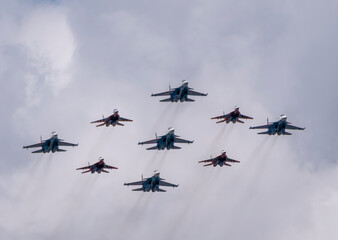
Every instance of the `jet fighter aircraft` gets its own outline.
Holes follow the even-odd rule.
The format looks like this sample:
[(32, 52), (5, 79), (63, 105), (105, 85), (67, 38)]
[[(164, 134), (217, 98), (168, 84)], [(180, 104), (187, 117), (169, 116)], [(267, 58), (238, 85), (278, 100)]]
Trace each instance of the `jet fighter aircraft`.
[(215, 123), (227, 122), (225, 123), (230, 123), (230, 122), (234, 123), (238, 122), (241, 123), (245, 123), (239, 119), (241, 118), (244, 119), (253, 119), (252, 117), (246, 116), (241, 114), (239, 110), (239, 107), (236, 106), (233, 111), (227, 114), (223, 114), (223, 115), (211, 118), (212, 119), (223, 119)]
[(66, 150), (58, 148), (61, 146), (78, 146), (78, 144), (76, 144), (64, 142), (64, 140), (58, 138), (58, 134), (56, 132), (52, 132), (52, 135), (50, 139), (44, 140), (41, 139), (41, 142), (36, 144), (26, 146), (22, 147), (27, 149), (30, 148), (41, 147), (41, 149), (39, 150), (34, 151), (31, 153), (49, 153), (51, 150), (54, 154), (54, 152), (65, 152)]
[(106, 118), (103, 117), (103, 119), (91, 122), (92, 123), (103, 123), (98, 125), (95, 127), (99, 127), (105, 125), (106, 125), (106, 127), (110, 126), (110, 125), (114, 126), (118, 125), (120, 126), (124, 126), (124, 124), (122, 124), (118, 121), (128, 122), (132, 122), (133, 120), (128, 119), (120, 117), (120, 116), (117, 109), (114, 109), (113, 114)]
[(164, 179), (160, 178), (160, 172), (159, 172), (155, 170), (153, 176), (146, 179), (143, 179), (143, 175), (141, 181), (128, 183), (124, 183), (125, 186), (136, 185), (141, 185), (141, 188), (132, 189), (132, 191), (136, 191), (151, 192), (149, 191), (156, 192), (166, 192), (166, 190), (161, 189), (160, 186), (171, 187), (178, 187), (179, 185), (172, 184), (164, 181)]
[(293, 130), (303, 130), (306, 128), (302, 128), (291, 125), (291, 123), (289, 122), (287, 122), (287, 115), (286, 117), (283, 113), (280, 117), (280, 120), (275, 122), (269, 123), (269, 120), (267, 120), (267, 125), (258, 126), (254, 127), (250, 127), (250, 129), (267, 129), (267, 131), (258, 133), (258, 134), (262, 134), (275, 135), (275, 134), (280, 135), (292, 135), (292, 134), (285, 131), (286, 129)]
[(187, 102), (192, 102), (196, 100), (188, 98), (188, 95), (195, 96), (207, 96), (208, 94), (201, 93), (196, 91), (193, 91), (193, 88), (188, 87), (188, 81), (184, 80), (183, 79), (181, 87), (174, 88), (172, 89), (169, 85), (169, 91), (164, 92), (150, 95), (153, 96), (170, 96), (169, 98), (160, 100), (160, 102), (178, 102), (178, 101), (182, 102), (186, 101)]
[(174, 145), (176, 143), (187, 143), (189, 144), (195, 142), (193, 141), (185, 140), (178, 137), (180, 136), (175, 135), (174, 130), (175, 132), (174, 128), (169, 128), (167, 134), (162, 136), (158, 137), (156, 133), (156, 137), (155, 139), (138, 143), (139, 145), (148, 144), (156, 144), (156, 146), (148, 148), (146, 149), (149, 150), (161, 150), (168, 149), (166, 150), (175, 149), (180, 149), (182, 148)]
[(211, 158), (207, 160), (199, 161), (199, 163), (209, 163), (204, 165), (204, 166), (208, 166), (213, 165), (215, 168), (218, 165), (222, 167), (223, 165), (230, 166), (232, 166), (226, 162), (239, 163), (240, 161), (232, 159), (228, 157), (227, 156), (225, 151), (223, 150), (220, 155), (214, 158), (211, 157)]
[(88, 166), (75, 169), (78, 170), (87, 170), (81, 173), (84, 173), (91, 172), (93, 175), (96, 171), (99, 175), (101, 172), (110, 173), (107, 171), (103, 169), (119, 169), (117, 168), (112, 166), (106, 165), (103, 158), (101, 156), (99, 159), (99, 162), (95, 162), (97, 163), (90, 165), (88, 162)]

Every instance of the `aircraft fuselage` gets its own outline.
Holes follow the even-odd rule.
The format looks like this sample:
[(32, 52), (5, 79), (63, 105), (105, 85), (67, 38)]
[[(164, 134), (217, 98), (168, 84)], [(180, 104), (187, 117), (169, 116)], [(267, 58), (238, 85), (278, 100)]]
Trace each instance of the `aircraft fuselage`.
[(54, 136), (49, 139), (45, 141), (45, 142), (42, 146), (42, 152), (44, 153), (48, 153), (52, 151), (53, 153), (57, 151), (59, 147), (59, 140), (57, 136), (54, 137)]
[(150, 192), (150, 191), (154, 192), (158, 191), (159, 187), (160, 179), (158, 176), (154, 176), (150, 178), (149, 178), (143, 183), (142, 187), (144, 192)]
[(174, 146), (175, 136), (173, 133), (169, 133), (163, 136), (159, 139), (158, 138), (157, 144), (158, 150), (162, 150), (166, 149), (169, 150)]
[(188, 86), (184, 85), (181, 86), (177, 88), (171, 93), (170, 97), (170, 101), (173, 102), (179, 102), (177, 101), (183, 102), (187, 100), (188, 96), (189, 89)]

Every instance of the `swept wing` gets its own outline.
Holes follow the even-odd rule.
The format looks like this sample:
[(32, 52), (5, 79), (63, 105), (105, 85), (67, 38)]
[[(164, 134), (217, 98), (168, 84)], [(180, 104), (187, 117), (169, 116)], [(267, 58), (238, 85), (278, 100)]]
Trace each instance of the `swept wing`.
[(105, 165), (104, 168), (111, 169), (118, 169), (118, 168), (113, 166), (107, 165)]
[(160, 180), (159, 185), (160, 186), (174, 187), (178, 187), (178, 185), (173, 184)]
[(234, 162), (239, 163), (240, 161), (229, 158), (228, 159), (227, 157), (226, 162)]
[(93, 166), (91, 165), (83, 167), (80, 168), (75, 169), (77, 170), (84, 170), (89, 169)]
[(239, 118), (248, 119), (252, 119), (254, 118), (241, 114), (240, 113)]
[(176, 137), (174, 140), (175, 143), (188, 143), (189, 144), (195, 142), (193, 141), (186, 140)]
[(78, 144), (76, 144), (65, 142), (59, 141), (59, 144), (57, 145), (62, 146), (70, 146), (75, 147), (73, 146), (78, 146)]
[(157, 143), (157, 140), (159, 139), (155, 139), (151, 140), (137, 143), (140, 145), (147, 144), (152, 144)]
[(164, 96), (172, 94), (174, 91), (175, 90), (170, 90), (168, 91), (155, 94), (150, 95), (152, 96)]
[(132, 120), (125, 118), (119, 117), (118, 121), (132, 122), (134, 120)]
[(208, 94), (203, 93), (191, 90), (189, 90), (188, 93), (188, 95), (199, 96), (207, 96)]
[(298, 130), (303, 130), (306, 128), (302, 128), (298, 127), (288, 124), (285, 126), (285, 129)]
[(144, 181), (136, 181), (138, 182), (125, 183), (123, 184), (127, 186), (134, 185), (143, 185)]
[(268, 127), (272, 126), (272, 124), (266, 124), (268, 125), (263, 125), (254, 127), (250, 127), (250, 129), (261, 129), (270, 128)]
[(230, 114), (223, 114), (225, 115), (217, 116), (210, 119), (221, 119), (225, 118), (225, 119), (229, 118)]
[(41, 142), (41, 143), (34, 144), (22, 147), (28, 149), (29, 148), (42, 147), (45, 142)]
[(92, 123), (99, 123), (104, 122), (109, 118), (105, 118), (91, 122)]

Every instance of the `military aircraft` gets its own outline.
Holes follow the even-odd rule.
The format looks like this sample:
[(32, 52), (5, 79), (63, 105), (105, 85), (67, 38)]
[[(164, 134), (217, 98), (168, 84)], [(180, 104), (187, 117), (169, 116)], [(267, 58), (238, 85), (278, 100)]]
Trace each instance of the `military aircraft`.
[(180, 138), (174, 133), (175, 129), (173, 128), (168, 128), (168, 133), (165, 135), (158, 137), (156, 133), (155, 135), (155, 139), (138, 143), (139, 145), (148, 144), (156, 144), (156, 146), (148, 148), (146, 149), (149, 150), (161, 150), (168, 149), (166, 150), (175, 149), (180, 149), (182, 148), (174, 145), (176, 143), (187, 143), (189, 144), (195, 142), (193, 141), (185, 140)]
[(140, 188), (132, 189), (132, 191), (136, 191), (151, 192), (149, 191), (156, 192), (166, 192), (166, 190), (161, 189), (160, 186), (171, 187), (178, 187), (179, 185), (172, 184), (164, 181), (165, 179), (160, 178), (160, 172), (159, 172), (155, 170), (153, 176), (145, 179), (144, 180), (142, 175), (142, 181), (128, 183), (124, 183), (125, 186), (141, 185), (142, 187)]
[(103, 169), (119, 169), (117, 168), (112, 166), (106, 165), (103, 158), (101, 157), (100, 157), (98, 162), (95, 162), (97, 163), (90, 165), (88, 162), (88, 166), (75, 169), (78, 170), (87, 170), (81, 173), (85, 173), (90, 172), (93, 174), (96, 172), (100, 174), (101, 172), (110, 173), (107, 171)]
[(78, 146), (78, 144), (76, 144), (64, 142), (64, 140), (58, 138), (58, 134), (56, 132), (52, 132), (52, 137), (46, 140), (39, 140), (42, 142), (35, 144), (22, 147), (27, 149), (30, 148), (41, 147), (41, 149), (36, 151), (31, 152), (34, 153), (49, 153), (51, 150), (54, 154), (54, 152), (65, 152), (66, 150), (58, 148), (61, 146), (70, 146), (75, 147), (73, 146)]
[(283, 113), (280, 117), (280, 120), (275, 122), (269, 122), (268, 118), (267, 121), (267, 125), (258, 126), (254, 127), (250, 127), (250, 129), (267, 129), (267, 131), (258, 133), (258, 134), (262, 134), (275, 135), (275, 134), (280, 135), (292, 135), (292, 134), (285, 131), (286, 129), (293, 130), (303, 130), (306, 128), (302, 128), (291, 125), (291, 123), (289, 122), (287, 122), (287, 115), (286, 117)]
[(240, 161), (232, 159), (228, 157), (227, 156), (225, 151), (223, 149), (220, 155), (214, 158), (211, 157), (211, 158), (207, 160), (199, 161), (199, 163), (209, 163), (204, 165), (204, 166), (208, 166), (213, 165), (215, 168), (218, 165), (222, 167), (223, 165), (230, 166), (232, 166), (226, 162), (239, 163)]
[(207, 96), (207, 94), (202, 93), (195, 91), (193, 91), (193, 88), (188, 87), (188, 81), (184, 80), (183, 79), (181, 87), (174, 88), (172, 89), (169, 85), (169, 91), (164, 92), (150, 95), (153, 96), (170, 96), (169, 98), (160, 100), (160, 102), (178, 102), (178, 101), (182, 102), (186, 101), (187, 102), (192, 102), (196, 100), (188, 98), (188, 95), (195, 96)]
[(233, 111), (227, 114), (223, 114), (223, 115), (211, 118), (212, 119), (223, 119), (215, 123), (227, 122), (225, 123), (230, 123), (230, 122), (234, 123), (238, 122), (241, 123), (245, 123), (239, 119), (241, 118), (244, 119), (252, 119), (254, 118), (244, 115), (242, 115), (239, 110), (239, 108), (240, 107), (236, 106)]
[(132, 122), (133, 120), (128, 119), (120, 117), (120, 116), (117, 109), (114, 109), (113, 114), (106, 118), (105, 119), (103, 115), (103, 119), (91, 122), (92, 123), (103, 123), (98, 125), (95, 127), (99, 127), (105, 125), (106, 125), (107, 128), (110, 125), (114, 126), (118, 125), (120, 126), (124, 126), (124, 124), (122, 124), (118, 121), (127, 122)]

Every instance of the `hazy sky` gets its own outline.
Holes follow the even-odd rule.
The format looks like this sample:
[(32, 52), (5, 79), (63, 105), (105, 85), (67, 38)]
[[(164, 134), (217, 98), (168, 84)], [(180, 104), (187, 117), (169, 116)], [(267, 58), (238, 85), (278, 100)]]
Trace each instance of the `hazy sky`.
[[(297, 239), (336, 239), (338, 234), (336, 225), (338, 218), (338, 143), (337, 139), (338, 97), (338, 52), (337, 43), (338, 1), (329, 1), (84, 1), (0, 0), (0, 108), (2, 113), (1, 124), (0, 213), (0, 239), (11, 239), (234, 239), (284, 240)], [(160, 151), (147, 151), (137, 143), (165, 133), (168, 127), (175, 127), (177, 135), (196, 142), (183, 146), (181, 150)], [(195, 103), (159, 103), (160, 98), (150, 98), (151, 93), (166, 91), (169, 85), (176, 88), (185, 78), (195, 90), (208, 93), (208, 97), (194, 97)], [(142, 174), (150, 177), (156, 168), (168, 182), (179, 184), (177, 189), (168, 188), (166, 193), (148, 193), (132, 192), (130, 187), (123, 186), (124, 182), (140, 180)], [(32, 154), (21, 146), (37, 143), (40, 137), (49, 138), (52, 131), (57, 131), (61, 139), (80, 144), (75, 148), (67, 148), (68, 152), (51, 154)], [(292, 136), (262, 136), (248, 127), (279, 119), (279, 114), (285, 114), (295, 126), (306, 127), (305, 131), (294, 131)], [(121, 116), (135, 120), (124, 127), (95, 128), (90, 122), (109, 115), (117, 107)], [(219, 154), (226, 149), (228, 156), (242, 162), (231, 167), (204, 168), (196, 162)], [(242, 113), (255, 118), (242, 124), (217, 124), (209, 118), (232, 111), (237, 104)], [(101, 156), (105, 158), (106, 163), (120, 168), (107, 174), (82, 174), (74, 169), (96, 161)]]

